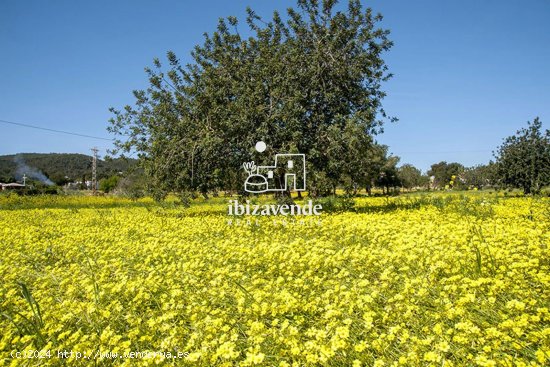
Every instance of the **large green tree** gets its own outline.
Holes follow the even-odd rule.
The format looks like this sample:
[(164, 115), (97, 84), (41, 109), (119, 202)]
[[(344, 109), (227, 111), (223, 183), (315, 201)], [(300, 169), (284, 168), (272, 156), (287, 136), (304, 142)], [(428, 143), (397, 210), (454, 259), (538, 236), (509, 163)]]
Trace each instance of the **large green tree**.
[[(146, 90), (134, 91), (135, 105), (120, 110), (110, 109), (114, 113), (109, 130), (118, 137), (116, 147), (121, 153), (136, 151), (160, 198), (169, 190), (207, 192), (213, 190), (242, 187), (242, 172), (238, 172), (243, 162), (253, 160), (261, 164), (268, 163), (276, 152), (301, 152), (307, 155), (309, 177), (325, 177), (312, 183), (339, 182), (340, 175), (350, 170), (334, 162), (335, 144), (347, 144), (333, 137), (352, 131), (364, 137), (361, 141), (370, 141), (371, 136), (381, 131), (382, 125), (388, 118), (382, 106), (384, 95), (381, 84), (391, 76), (381, 55), (393, 45), (388, 38), (389, 31), (376, 27), (382, 16), (372, 14), (371, 9), (363, 9), (359, 1), (351, 0), (344, 11), (335, 11), (336, 1), (298, 0), (297, 9), (288, 9), (285, 21), (277, 11), (269, 21), (264, 21), (250, 8), (246, 22), (252, 34), (248, 39), (240, 35), (238, 20), (234, 17), (220, 19), (217, 29), (212, 35), (206, 34), (204, 43), (195, 47), (192, 53), (193, 62), (183, 66), (173, 52), (167, 52), (168, 66), (163, 66), (157, 58), (152, 69), (147, 69), (150, 85)], [(266, 141), (268, 149), (261, 154), (254, 151), (254, 143), (260, 140)]]
[(523, 189), (525, 194), (539, 193), (542, 187), (546, 185), (550, 185), (550, 130), (542, 130), (542, 123), (538, 117), (532, 122), (528, 122), (527, 127), (519, 130), (516, 134), (505, 139), (502, 145), (498, 148), (496, 154), (498, 175), (503, 185), (511, 187), (517, 187)]
[(420, 170), (411, 164), (405, 164), (398, 168), (398, 177), (402, 187), (409, 190), (415, 187), (419, 187), (425, 185), (426, 181)]
[(492, 160), (486, 165), (483, 164), (472, 167), (466, 168), (463, 175), (464, 179), (464, 183), (469, 187), (475, 187), (481, 189), (487, 186), (494, 186), (497, 180), (496, 171), (496, 165)]
[(455, 184), (457, 179), (461, 176), (464, 171), (464, 166), (461, 164), (456, 162), (448, 163), (446, 161), (442, 161), (438, 163), (432, 164), (430, 170), (427, 171), (428, 176), (432, 176), (434, 179), (434, 184), (436, 187), (443, 188), (447, 186), (452, 182)]
[(382, 188), (384, 193), (390, 194), (390, 188), (400, 187), (401, 183), (399, 177), (397, 165), (399, 163), (400, 157), (390, 155), (385, 157), (383, 166), (382, 166), (378, 177), (375, 182), (377, 186)]

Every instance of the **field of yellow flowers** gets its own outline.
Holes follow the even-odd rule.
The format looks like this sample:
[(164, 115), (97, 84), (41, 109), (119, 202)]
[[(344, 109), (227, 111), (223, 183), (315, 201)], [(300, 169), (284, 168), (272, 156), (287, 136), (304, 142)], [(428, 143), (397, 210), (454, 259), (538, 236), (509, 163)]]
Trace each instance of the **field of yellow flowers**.
[(147, 366), (151, 365), (246, 366), (550, 366), (550, 199), (475, 193), (356, 199), (355, 207), (304, 221), (271, 217), (234, 220), (227, 216), (227, 197), (196, 202), (188, 209), (171, 202), (158, 204), (146, 199), (135, 202), (115, 197), (0, 197), (0, 366)]

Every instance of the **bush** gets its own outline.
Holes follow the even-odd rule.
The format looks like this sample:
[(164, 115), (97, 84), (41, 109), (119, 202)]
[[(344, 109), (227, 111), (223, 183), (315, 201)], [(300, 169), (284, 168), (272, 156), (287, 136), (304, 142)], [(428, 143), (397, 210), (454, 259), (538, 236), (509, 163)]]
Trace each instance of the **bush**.
[(107, 193), (114, 190), (117, 186), (119, 181), (120, 180), (118, 176), (114, 175), (110, 177), (105, 179), (100, 180), (99, 185), (99, 189), (104, 192)]
[(323, 212), (330, 213), (334, 212), (338, 212), (355, 211), (355, 201), (350, 197), (345, 197), (327, 196), (329, 197), (319, 198), (314, 200), (313, 205), (321, 204), (323, 208)]
[(192, 201), (193, 197), (192, 193), (185, 191), (178, 193), (178, 204), (179, 204), (187, 208), (188, 207), (190, 206)]
[(114, 192), (117, 194), (127, 197), (132, 200), (138, 200), (146, 195), (146, 180), (143, 172), (139, 171), (134, 171), (126, 176), (121, 178), (118, 183)]
[(277, 201), (277, 204), (282, 205), (291, 205), (295, 204), (295, 203), (293, 199), (290, 195), (282, 194), (276, 197)]

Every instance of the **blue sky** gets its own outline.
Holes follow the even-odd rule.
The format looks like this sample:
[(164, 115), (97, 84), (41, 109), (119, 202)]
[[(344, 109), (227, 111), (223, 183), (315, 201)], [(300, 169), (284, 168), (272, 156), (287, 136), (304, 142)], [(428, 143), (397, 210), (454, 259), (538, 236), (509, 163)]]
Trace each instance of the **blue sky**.
[[(391, 30), (395, 47), (385, 56), (390, 69), (396, 76), (384, 86), (388, 94), (384, 104), (388, 113), (399, 118), (399, 122), (387, 125), (379, 141), (390, 146), (391, 151), (402, 157), (401, 163), (411, 163), (424, 170), (439, 160), (457, 161), (467, 165), (486, 163), (503, 138), (513, 133), (536, 116), (540, 116), (546, 128), (550, 124), (550, 2), (546, 0), (510, 1), (451, 1), (425, 0), (413, 1), (377, 0), (362, 2), (384, 15), (383, 25)], [(167, 50), (172, 50), (186, 62), (194, 45), (202, 42), (202, 33), (214, 31), (218, 17), (234, 15), (242, 20), (241, 29), (245, 31), (244, 16), (248, 4), (261, 15), (269, 17), (274, 9), (282, 10), (294, 5), (294, 1), (212, 1), (206, 2), (162, 1), (0, 1), (0, 119), (108, 138), (107, 129), (110, 106), (120, 107), (132, 102), (131, 90), (147, 87), (144, 66), (150, 66), (154, 57), (163, 59)], [(95, 144), (104, 155), (110, 142), (25, 128), (0, 123), (0, 154), (23, 152), (76, 152), (89, 154)]]

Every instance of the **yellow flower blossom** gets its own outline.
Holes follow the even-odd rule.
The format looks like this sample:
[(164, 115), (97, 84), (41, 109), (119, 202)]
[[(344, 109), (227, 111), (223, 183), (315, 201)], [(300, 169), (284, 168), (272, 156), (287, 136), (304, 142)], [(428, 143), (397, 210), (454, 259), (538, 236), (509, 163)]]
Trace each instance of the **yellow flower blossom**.
[(413, 194), (392, 198), (356, 197), (355, 211), (321, 215), (322, 224), (301, 224), (288, 218), (285, 227), (271, 217), (258, 217), (254, 225), (229, 221), (225, 214), (227, 198), (198, 199), (190, 208), (181, 208), (170, 201), (160, 204), (146, 198), (135, 202), (117, 197), (19, 197), (0, 195), (0, 367), (33, 364), (79, 366), (87, 364), (74, 358), (30, 360), (11, 357), (10, 352), (59, 351), (124, 353), (137, 351), (186, 352), (180, 361), (161, 355), (147, 358), (88, 361), (96, 365), (147, 366), (151, 365), (230, 366), (428, 366), (503, 365), (548, 366), (550, 353), (546, 342), (550, 336), (548, 245), (550, 241), (550, 198), (506, 196), (481, 190), (465, 193)]

